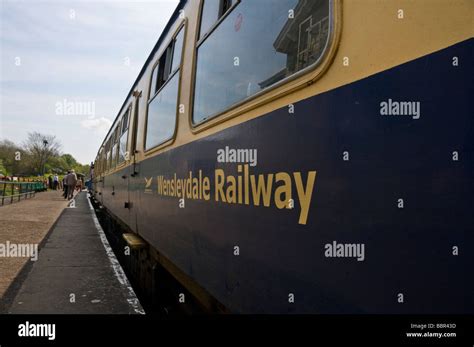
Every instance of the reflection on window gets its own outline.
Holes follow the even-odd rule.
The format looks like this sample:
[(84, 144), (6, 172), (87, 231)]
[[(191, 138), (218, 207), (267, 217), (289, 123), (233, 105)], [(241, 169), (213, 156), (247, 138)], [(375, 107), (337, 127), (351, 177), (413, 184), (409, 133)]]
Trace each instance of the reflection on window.
[[(152, 89), (150, 92), (148, 107), (145, 148), (150, 149), (168, 140), (173, 136), (176, 124), (176, 119), (179, 76), (180, 76), (179, 69), (183, 46), (184, 36), (184, 28), (183, 27), (172, 41), (159, 59), (158, 68), (153, 70), (156, 74), (156, 92)], [(152, 88), (155, 78), (155, 73), (153, 73), (152, 80)]]
[(102, 156), (102, 148), (98, 153), (96, 157), (96, 164), (95, 166), (97, 175), (98, 173), (99, 175), (101, 171), (101, 167), (102, 163), (101, 164)]
[(218, 21), (219, 9), (219, 4), (220, 0), (204, 0), (201, 18), (200, 37), (207, 33), (213, 24)]
[(200, 31), (200, 38), (202, 38), (205, 34), (209, 32), (209, 30), (219, 19), (219, 18), (223, 16), (237, 0), (204, 0), (202, 12)]
[(101, 153), (99, 157), (100, 162), (100, 166), (101, 172), (102, 174), (106, 169), (106, 168), (104, 164), (105, 164), (105, 155), (104, 148), (102, 148), (101, 151)]
[(177, 36), (175, 40), (173, 53), (172, 64), (171, 73), (172, 73), (180, 67), (182, 51), (183, 43), (184, 30), (181, 30), (179, 34)]
[(121, 163), (126, 159), (127, 145), (128, 134), (128, 130), (121, 135), (119, 145), (119, 163)]
[(173, 49), (171, 44), (163, 54), (159, 61), (159, 65), (157, 81), (157, 86), (156, 91), (158, 91), (165, 83), (168, 79), (170, 75), (171, 71), (171, 67), (172, 49)]
[(115, 168), (116, 164), (117, 164), (118, 154), (118, 138), (119, 130), (121, 129), (120, 122), (119, 122), (112, 134), (111, 143), (112, 147), (111, 162), (111, 168)]
[[(261, 0), (257, 1), (242, 0), (208, 37), (198, 46), (193, 120), (195, 124), (226, 110), (230, 106), (262, 90), (316, 62), (323, 53), (328, 38), (329, 26), (329, 0), (323, 0)], [(206, 0), (202, 20), (207, 21), (206, 3), (211, 0)], [(201, 24), (201, 32), (205, 30), (206, 22)]]
[(117, 145), (114, 144), (114, 145), (112, 149), (111, 166), (111, 168), (114, 168), (116, 164), (117, 158)]
[(130, 108), (130, 106), (125, 113), (123, 117), (121, 133), (123, 134), (128, 128), (129, 124), (129, 120)]
[(154, 96), (156, 94), (157, 90), (157, 78), (159, 65), (156, 65), (152, 72), (152, 76), (150, 90), (150, 97)]
[(148, 117), (146, 133), (146, 149), (149, 149), (158, 145), (168, 140), (173, 136), (175, 127), (177, 106), (179, 74), (177, 72), (172, 78), (155, 97), (149, 104), (148, 113)]
[(118, 158), (118, 163), (122, 163), (126, 158), (127, 147), (128, 141), (128, 133), (130, 114), (131, 108), (129, 107), (125, 113), (123, 117), (121, 129), (120, 130), (121, 132), (118, 147), (119, 145)]
[(110, 169), (111, 167), (111, 153), (109, 150), (107, 153), (107, 169)]

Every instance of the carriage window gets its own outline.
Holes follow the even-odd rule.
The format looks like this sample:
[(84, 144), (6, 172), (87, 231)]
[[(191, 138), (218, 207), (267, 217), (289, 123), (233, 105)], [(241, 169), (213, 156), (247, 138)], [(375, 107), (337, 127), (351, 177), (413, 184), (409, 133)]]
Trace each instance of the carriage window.
[(179, 79), (179, 69), (183, 45), (184, 28), (181, 29), (160, 58), (157, 73), (157, 92), (154, 96), (150, 95), (150, 100), (148, 106), (147, 122), (145, 144), (146, 149), (152, 148), (172, 138), (175, 130)]
[(170, 75), (172, 55), (172, 45), (169, 45), (168, 47), (161, 57), (159, 61), (158, 75), (157, 78), (157, 86), (156, 90), (158, 91), (165, 83), (168, 79)]
[(181, 62), (181, 58), (183, 43), (184, 30), (181, 30), (174, 41), (174, 47), (172, 60), (172, 64), (171, 73), (172, 73), (177, 70), (180, 66)]
[(180, 66), (183, 43), (184, 30), (180, 30), (180, 31), (172, 41), (167, 48), (160, 58), (158, 64), (154, 68), (152, 72), (150, 87), (149, 99), (152, 99), (160, 89)]
[[(243, 100), (287, 77), (317, 62), (322, 55), (329, 36), (329, 0), (316, 0), (312, 1), (300, 0), (261, 0), (257, 1), (241, 0), (211, 34), (199, 44), (197, 52), (193, 122), (198, 123), (226, 110), (230, 106)], [(201, 30), (205, 30), (206, 16), (203, 11)], [(202, 10), (206, 10), (206, 3), (210, 0), (206, 0)]]
[(116, 166), (118, 162), (119, 156), (119, 155), (120, 135), (122, 126), (122, 121), (120, 121), (117, 126), (115, 134), (115, 142), (116, 152), (116, 156), (114, 159), (114, 166)]
[(204, 0), (201, 19), (200, 37), (201, 39), (218, 20), (237, 0)]
[(129, 107), (123, 117), (121, 131), (119, 141), (118, 163), (121, 163), (126, 160), (126, 156), (128, 140), (129, 117), (130, 111), (131, 108)]
[(152, 72), (152, 76), (150, 90), (149, 96), (152, 97), (156, 94), (157, 90), (157, 84), (158, 70), (159, 66), (157, 65), (156, 65)]
[(115, 168), (116, 164), (117, 164), (118, 146), (117, 140), (118, 136), (118, 131), (120, 128), (120, 124), (118, 124), (112, 135), (112, 147), (111, 164), (111, 168)]
[(97, 176), (101, 174), (101, 165), (102, 153), (102, 149), (100, 150), (99, 151), (95, 161), (96, 162), (95, 167), (96, 168), (95, 172)]
[(122, 134), (126, 131), (128, 130), (129, 122), (129, 120), (130, 106), (125, 113), (123, 117), (121, 133)]
[(104, 154), (103, 148), (102, 148), (99, 153), (98, 158), (98, 164), (99, 174), (102, 174), (104, 170), (103, 166), (103, 162)]
[(104, 173), (107, 169), (106, 159), (106, 155), (105, 148), (102, 153), (101, 162), (101, 173)]
[(176, 73), (172, 78), (154, 99), (149, 104), (146, 137), (146, 149), (149, 149), (158, 145), (166, 141), (172, 137), (175, 129), (177, 105), (178, 89), (179, 73)]
[(111, 167), (111, 138), (109, 138), (109, 140), (107, 142), (106, 149), (107, 147), (106, 162), (106, 168), (108, 171)]

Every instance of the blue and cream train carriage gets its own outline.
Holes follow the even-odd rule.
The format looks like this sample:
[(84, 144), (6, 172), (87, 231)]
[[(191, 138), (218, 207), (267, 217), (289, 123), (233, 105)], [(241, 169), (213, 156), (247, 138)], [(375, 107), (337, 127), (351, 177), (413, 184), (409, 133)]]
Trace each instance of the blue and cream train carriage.
[[(205, 0), (181, 1), (128, 94), (96, 157), (93, 196), (116, 222), (142, 246), (133, 252), (135, 272), (139, 272), (145, 287), (151, 288), (163, 272), (174, 278), (201, 307), (213, 311), (257, 313), (474, 313), (472, 265), (474, 258), (474, 185), (473, 68), (473, 2), (469, 0), (371, 1), (283, 0)], [(176, 290), (176, 301), (182, 299)]]

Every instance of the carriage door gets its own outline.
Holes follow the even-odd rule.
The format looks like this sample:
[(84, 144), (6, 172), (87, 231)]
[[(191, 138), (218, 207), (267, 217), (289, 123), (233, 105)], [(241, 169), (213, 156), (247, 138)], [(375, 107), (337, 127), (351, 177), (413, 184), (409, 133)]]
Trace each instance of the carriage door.
[(129, 213), (129, 224), (133, 231), (137, 232), (137, 210), (139, 203), (139, 191), (140, 187), (139, 180), (139, 172), (137, 160), (138, 155), (137, 144), (137, 134), (138, 124), (139, 106), (140, 98), (143, 92), (135, 90), (133, 93), (134, 99), (131, 115), (131, 141), (129, 149), (129, 184), (128, 191)]

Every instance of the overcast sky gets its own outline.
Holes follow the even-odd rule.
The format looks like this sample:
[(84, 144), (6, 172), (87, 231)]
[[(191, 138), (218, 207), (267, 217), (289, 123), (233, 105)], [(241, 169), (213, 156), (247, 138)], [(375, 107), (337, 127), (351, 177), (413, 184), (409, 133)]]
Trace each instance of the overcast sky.
[(14, 1), (0, 0), (0, 54), (1, 58), (0, 83), (0, 140), (7, 139), (19, 144), (25, 140), (28, 132), (37, 131), (41, 133), (55, 135), (62, 145), (62, 152), (71, 154), (82, 164), (90, 163), (95, 157), (97, 150), (140, 70), (175, 8), (179, 0), (121, 1), (102, 0), (96, 1), (32, 0)]

